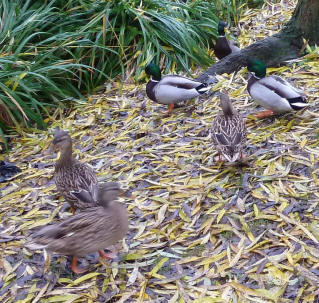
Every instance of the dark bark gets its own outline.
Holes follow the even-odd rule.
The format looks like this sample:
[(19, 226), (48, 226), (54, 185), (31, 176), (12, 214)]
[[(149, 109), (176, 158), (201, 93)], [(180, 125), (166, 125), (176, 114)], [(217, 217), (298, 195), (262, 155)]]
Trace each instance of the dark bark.
[(297, 29), (302, 35), (311, 45), (319, 43), (319, 0), (299, 0), (294, 12), (293, 16), (287, 24), (286, 29)]
[(207, 83), (211, 83), (215, 80), (210, 75), (226, 73), (231, 73), (246, 65), (249, 58), (255, 57), (265, 62), (266, 66), (273, 66), (287, 60), (296, 58), (301, 55), (301, 52), (304, 44), (303, 42), (303, 38), (307, 40), (310, 45), (319, 44), (319, 0), (299, 0), (299, 1), (291, 18), (289, 21), (280, 32), (272, 36), (259, 41), (243, 49), (239, 52), (231, 54), (225, 57), (209, 68), (196, 79)]

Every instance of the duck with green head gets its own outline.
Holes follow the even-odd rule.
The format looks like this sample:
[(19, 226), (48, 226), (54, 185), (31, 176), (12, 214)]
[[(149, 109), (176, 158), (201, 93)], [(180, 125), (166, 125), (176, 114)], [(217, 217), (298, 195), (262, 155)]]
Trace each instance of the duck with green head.
[[(54, 177), (57, 189), (69, 203), (72, 209), (73, 215), (76, 209), (80, 209), (82, 210), (97, 204), (98, 184), (97, 177), (95, 171), (90, 166), (75, 159), (72, 153), (72, 147), (73, 143), (69, 134), (58, 127), (55, 130), (54, 137), (52, 143), (54, 151), (60, 151), (60, 156), (55, 165)], [(89, 192), (91, 196), (90, 203), (83, 202), (72, 195), (71, 191), (78, 191), (81, 190), (85, 190)]]
[(162, 104), (168, 105), (168, 114), (173, 110), (175, 104), (179, 102), (188, 100), (197, 97), (210, 89), (210, 88), (207, 84), (178, 75), (171, 75), (161, 76), (161, 72), (159, 66), (151, 62), (145, 68), (146, 74), (153, 77), (147, 82), (146, 88), (146, 92), (148, 97), (153, 101)]
[(236, 42), (232, 40), (228, 40), (225, 35), (225, 30), (224, 30), (227, 24), (227, 23), (223, 21), (219, 21), (218, 28), (218, 32), (219, 36), (214, 46), (214, 51), (216, 56), (219, 60), (227, 56), (233, 52), (237, 52), (241, 50), (240, 49), (236, 44)]
[(306, 96), (302, 91), (294, 87), (285, 80), (278, 76), (274, 75), (266, 77), (266, 65), (260, 60), (255, 58), (248, 61), (247, 67), (251, 75), (248, 81), (247, 89), (252, 98), (260, 105), (269, 110), (264, 111), (257, 115), (258, 118), (261, 118), (273, 115), (275, 113), (283, 113), (303, 109), (309, 105), (306, 101)]

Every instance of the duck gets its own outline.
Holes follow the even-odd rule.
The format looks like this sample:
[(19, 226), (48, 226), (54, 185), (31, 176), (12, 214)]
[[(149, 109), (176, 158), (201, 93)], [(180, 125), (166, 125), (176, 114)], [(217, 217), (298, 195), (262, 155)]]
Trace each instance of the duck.
[(218, 26), (218, 32), (219, 36), (213, 48), (214, 48), (214, 52), (217, 58), (220, 60), (225, 57), (234, 52), (236, 52), (240, 51), (240, 48), (236, 45), (237, 43), (233, 40), (230, 39), (228, 40), (225, 35), (225, 30), (224, 30), (227, 24), (227, 23), (223, 21), (219, 21)]
[(207, 84), (178, 75), (166, 75), (162, 77), (161, 72), (159, 66), (152, 62), (145, 66), (145, 70), (146, 74), (153, 77), (147, 82), (146, 88), (146, 93), (149, 98), (153, 101), (162, 104), (168, 105), (168, 109), (166, 113), (171, 113), (176, 103), (198, 97), (200, 95), (208, 91), (211, 88)]
[(278, 114), (300, 110), (309, 106), (306, 100), (306, 97), (303, 91), (293, 86), (287, 81), (276, 75), (266, 76), (266, 66), (263, 61), (256, 58), (249, 60), (247, 64), (248, 71), (250, 72), (250, 77), (247, 84), (247, 89), (250, 95), (258, 104), (267, 109), (256, 115), (257, 118), (262, 118), (271, 116), (274, 114)]
[(215, 118), (212, 123), (211, 130), (211, 134), (212, 140), (217, 149), (219, 153), (218, 161), (222, 161), (222, 155), (228, 162), (234, 162), (238, 160), (243, 158), (243, 148), (245, 145), (247, 137), (247, 131), (246, 127), (245, 122), (241, 114), (234, 108), (230, 99), (228, 95), (224, 90), (220, 94), (220, 103), (222, 110)]
[[(60, 254), (73, 256), (71, 269), (74, 273), (79, 274), (86, 272), (88, 270), (78, 267), (77, 263), (79, 257), (83, 257), (98, 250), (101, 258), (112, 259), (112, 254), (105, 253), (102, 249), (112, 246), (125, 237), (128, 230), (129, 223), (127, 211), (125, 206), (114, 199), (119, 195), (118, 186), (114, 186), (110, 183), (105, 187), (100, 189), (98, 197), (98, 205), (84, 210), (58, 223), (46, 225), (33, 234), (26, 245), (27, 248), (34, 250), (45, 249)], [(72, 192), (78, 199), (82, 201), (87, 204), (87, 200), (91, 195), (89, 191), (83, 189), (77, 192)]]
[[(85, 163), (80, 162), (73, 157), (72, 150), (72, 140), (69, 134), (58, 127), (55, 130), (54, 137), (52, 143), (54, 151), (60, 151), (60, 156), (55, 165), (54, 177), (57, 189), (60, 193), (71, 206), (72, 213), (74, 214), (76, 209), (84, 209), (93, 205), (97, 205), (98, 191), (98, 180), (95, 171)], [(72, 192), (77, 192), (84, 189), (91, 197), (85, 201), (77, 199)]]

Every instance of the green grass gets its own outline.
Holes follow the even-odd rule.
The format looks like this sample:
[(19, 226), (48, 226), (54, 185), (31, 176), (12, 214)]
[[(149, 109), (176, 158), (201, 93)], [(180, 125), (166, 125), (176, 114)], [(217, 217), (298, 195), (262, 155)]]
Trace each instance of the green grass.
[[(249, 8), (255, 8), (259, 7), (259, 8), (267, 1), (263, 0), (217, 0), (212, 2), (212, 5), (214, 5), (215, 10), (219, 16), (225, 20), (230, 24), (237, 25), (241, 17), (245, 10)], [(279, 2), (276, 0), (271, 0), (268, 2)]]

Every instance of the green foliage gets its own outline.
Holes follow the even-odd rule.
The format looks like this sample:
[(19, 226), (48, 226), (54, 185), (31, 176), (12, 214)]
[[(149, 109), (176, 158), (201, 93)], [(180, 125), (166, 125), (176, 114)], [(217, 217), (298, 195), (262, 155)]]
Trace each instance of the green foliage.
[(5, 0), (0, 3), (0, 8), (2, 29), (0, 33), (1, 48), (0, 55), (0, 110), (1, 117), (7, 116), (6, 120), (0, 124), (2, 136), (8, 124), (15, 125), (18, 130), (22, 126), (29, 126), (35, 123), (39, 128), (44, 128), (43, 113), (47, 113), (49, 106), (57, 105), (60, 101), (71, 100), (75, 97), (82, 98), (79, 90), (82, 74), (89, 74), (88, 66), (79, 62), (70, 56), (68, 51), (65, 47), (65, 38), (60, 30), (54, 30), (60, 18), (58, 11), (51, 3), (40, 5), (32, 5), (32, 1), (17, 1)]
[(218, 19), (212, 6), (206, 1), (193, 1), (188, 4), (182, 2), (165, 0), (148, 0), (143, 2), (135, 0), (107, 1), (75, 0), (64, 1), (60, 0), (43, 1), (3, 0), (0, 4), (0, 9), (2, 29), (0, 33), (1, 45), (0, 68), (0, 117), (7, 116), (0, 124), (0, 136), (8, 125), (14, 125), (18, 130), (20, 126), (27, 127), (35, 124), (39, 127), (45, 128), (44, 118), (52, 106), (82, 98), (81, 92), (90, 92), (107, 79), (120, 75), (124, 78), (133, 74), (137, 80), (144, 77), (143, 70), (146, 62), (153, 58), (166, 67), (166, 72), (176, 62), (178, 68), (188, 70), (193, 64), (207, 66), (213, 62), (205, 51), (215, 37)]
[(216, 13), (224, 20), (227, 20), (228, 23), (237, 25), (241, 16), (246, 9), (249, 8), (255, 8), (260, 7), (267, 1), (263, 0), (213, 0), (211, 5), (214, 5)]
[(137, 80), (144, 79), (144, 66), (152, 59), (165, 68), (164, 73), (176, 68), (188, 71), (194, 65), (208, 66), (213, 63), (206, 50), (217, 36), (217, 24), (220, 18), (237, 21), (245, 1), (224, 0), (208, 1), (195, 0), (191, 1), (149, 0), (145, 1), (133, 0), (108, 1), (76, 0), (27, 1), (22, 0), (3, 0), (0, 4), (0, 9), (2, 29), (0, 33), (1, 45), (0, 68), (0, 118), (6, 115), (7, 119), (0, 121), (0, 136), (8, 125), (14, 125), (18, 130), (21, 126), (26, 127), (36, 124), (38, 127), (45, 128), (44, 118), (53, 106), (83, 99), (81, 93), (90, 92), (108, 79), (121, 75), (123, 79), (131, 75)]

